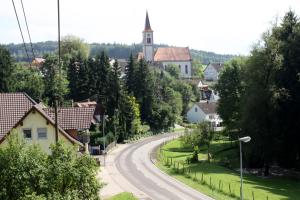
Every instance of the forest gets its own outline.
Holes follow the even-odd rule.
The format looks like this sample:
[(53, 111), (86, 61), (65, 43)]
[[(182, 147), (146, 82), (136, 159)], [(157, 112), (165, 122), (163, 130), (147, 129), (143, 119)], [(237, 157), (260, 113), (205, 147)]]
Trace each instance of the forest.
[[(129, 58), (130, 54), (136, 55), (137, 53), (142, 51), (142, 44), (133, 44), (131, 45), (111, 43), (89, 43), (90, 49), (90, 56), (96, 56), (98, 52), (105, 51), (110, 58), (121, 59), (125, 59)], [(214, 63), (223, 63), (231, 59), (234, 55), (226, 55), (218, 54), (211, 52), (204, 51), (191, 49), (191, 55), (194, 60), (203, 64), (208, 64), (209, 62)], [(57, 49), (57, 42), (53, 41), (47, 41), (45, 42), (41, 42), (33, 43), (33, 47), (36, 57), (41, 57), (47, 53), (54, 53)], [(13, 57), (17, 62), (24, 61), (28, 61), (28, 58), (24, 50), (23, 44), (8, 44), (4, 45), (10, 52)], [(160, 44), (158, 45), (154, 45), (155, 48), (160, 47), (165, 47), (169, 45)], [(30, 44), (26, 44), (27, 49), (31, 49)], [(30, 60), (33, 58), (30, 54)]]

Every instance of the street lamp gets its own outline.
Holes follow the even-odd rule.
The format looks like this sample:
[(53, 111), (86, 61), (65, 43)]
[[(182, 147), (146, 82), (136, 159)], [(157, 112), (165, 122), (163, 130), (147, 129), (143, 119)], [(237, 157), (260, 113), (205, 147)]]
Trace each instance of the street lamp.
[(240, 175), (241, 179), (240, 183), (241, 181), (240, 194), (240, 199), (243, 200), (243, 181), (242, 166), (242, 142), (246, 143), (250, 141), (251, 139), (251, 137), (247, 136), (245, 137), (239, 138), (238, 141), (239, 139), (240, 153)]
[(115, 147), (117, 142), (116, 129), (116, 123), (118, 119), (118, 109), (115, 109), (114, 112), (114, 133), (115, 131), (114, 135), (115, 139), (114, 137), (115, 143)]

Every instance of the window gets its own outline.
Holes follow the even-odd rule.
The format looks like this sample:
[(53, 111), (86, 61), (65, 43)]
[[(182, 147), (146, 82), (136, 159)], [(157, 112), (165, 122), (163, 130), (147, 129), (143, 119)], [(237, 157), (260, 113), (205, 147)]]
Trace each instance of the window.
[(181, 70), (181, 65), (179, 65), (179, 69)]
[(23, 129), (24, 140), (25, 139), (32, 139), (32, 133), (31, 129)]
[(195, 112), (199, 111), (198, 110), (196, 106), (195, 108)]
[(147, 44), (151, 44), (151, 38), (147, 38)]
[(38, 128), (37, 131), (38, 135), (38, 139), (47, 139), (47, 129), (45, 128)]
[(185, 73), (188, 74), (188, 65), (185, 65)]

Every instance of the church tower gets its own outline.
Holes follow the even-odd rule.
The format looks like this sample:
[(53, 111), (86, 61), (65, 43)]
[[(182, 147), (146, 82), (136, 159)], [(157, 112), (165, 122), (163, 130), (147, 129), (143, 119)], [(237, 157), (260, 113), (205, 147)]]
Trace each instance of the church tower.
[(144, 59), (148, 62), (153, 62), (154, 56), (153, 38), (153, 30), (151, 28), (149, 19), (148, 14), (148, 12), (146, 12), (145, 29), (144, 27), (143, 36), (143, 51)]

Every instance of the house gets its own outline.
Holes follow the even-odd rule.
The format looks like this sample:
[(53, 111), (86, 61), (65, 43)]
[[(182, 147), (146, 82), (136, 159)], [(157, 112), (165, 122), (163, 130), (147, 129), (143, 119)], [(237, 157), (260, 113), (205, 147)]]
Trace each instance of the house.
[(45, 59), (43, 58), (34, 58), (32, 62), (32, 65), (38, 68), (40, 68), (43, 64), (45, 61)]
[(178, 66), (178, 67), (180, 71), (180, 77), (185, 78), (191, 78), (192, 74), (192, 58), (188, 47), (160, 47), (155, 50), (154, 47), (153, 34), (153, 30), (151, 29), (150, 22), (148, 15), (148, 12), (146, 12), (145, 29), (144, 27), (143, 36), (143, 52), (138, 53), (138, 59), (144, 59), (148, 62), (153, 64), (158, 67), (164, 69), (169, 65), (173, 65)]
[[(15, 129), (20, 138), (24, 139), (25, 142), (31, 144), (39, 144), (44, 152), (50, 153), (50, 145), (56, 142), (55, 131), (55, 122), (54, 111), (39, 104), (38, 104), (25, 93), (0, 93), (0, 147), (7, 143), (6, 137)], [(58, 139), (64, 141), (65, 145), (83, 147), (83, 144), (76, 137), (79, 130), (88, 130), (91, 124), (91, 121), (93, 117), (94, 109), (92, 108), (80, 108), (76, 109), (72, 108), (59, 108), (58, 121)]]
[(222, 70), (224, 66), (223, 64), (219, 63), (209, 63), (204, 70), (204, 79), (207, 81), (217, 81), (219, 79), (219, 75)]
[(101, 122), (101, 116), (104, 115), (104, 108), (101, 104), (96, 102), (97, 101), (90, 101), (88, 98), (87, 100), (80, 102), (76, 102), (74, 103), (74, 107), (83, 107), (94, 108), (94, 115), (95, 123), (100, 122)]
[(222, 120), (219, 116), (216, 111), (217, 106), (217, 102), (201, 101), (197, 103), (196, 103), (188, 110), (187, 114), (187, 118), (188, 122), (193, 123), (197, 123), (205, 121), (207, 121), (211, 123), (213, 127), (218, 127), (221, 125), (222, 121)]

